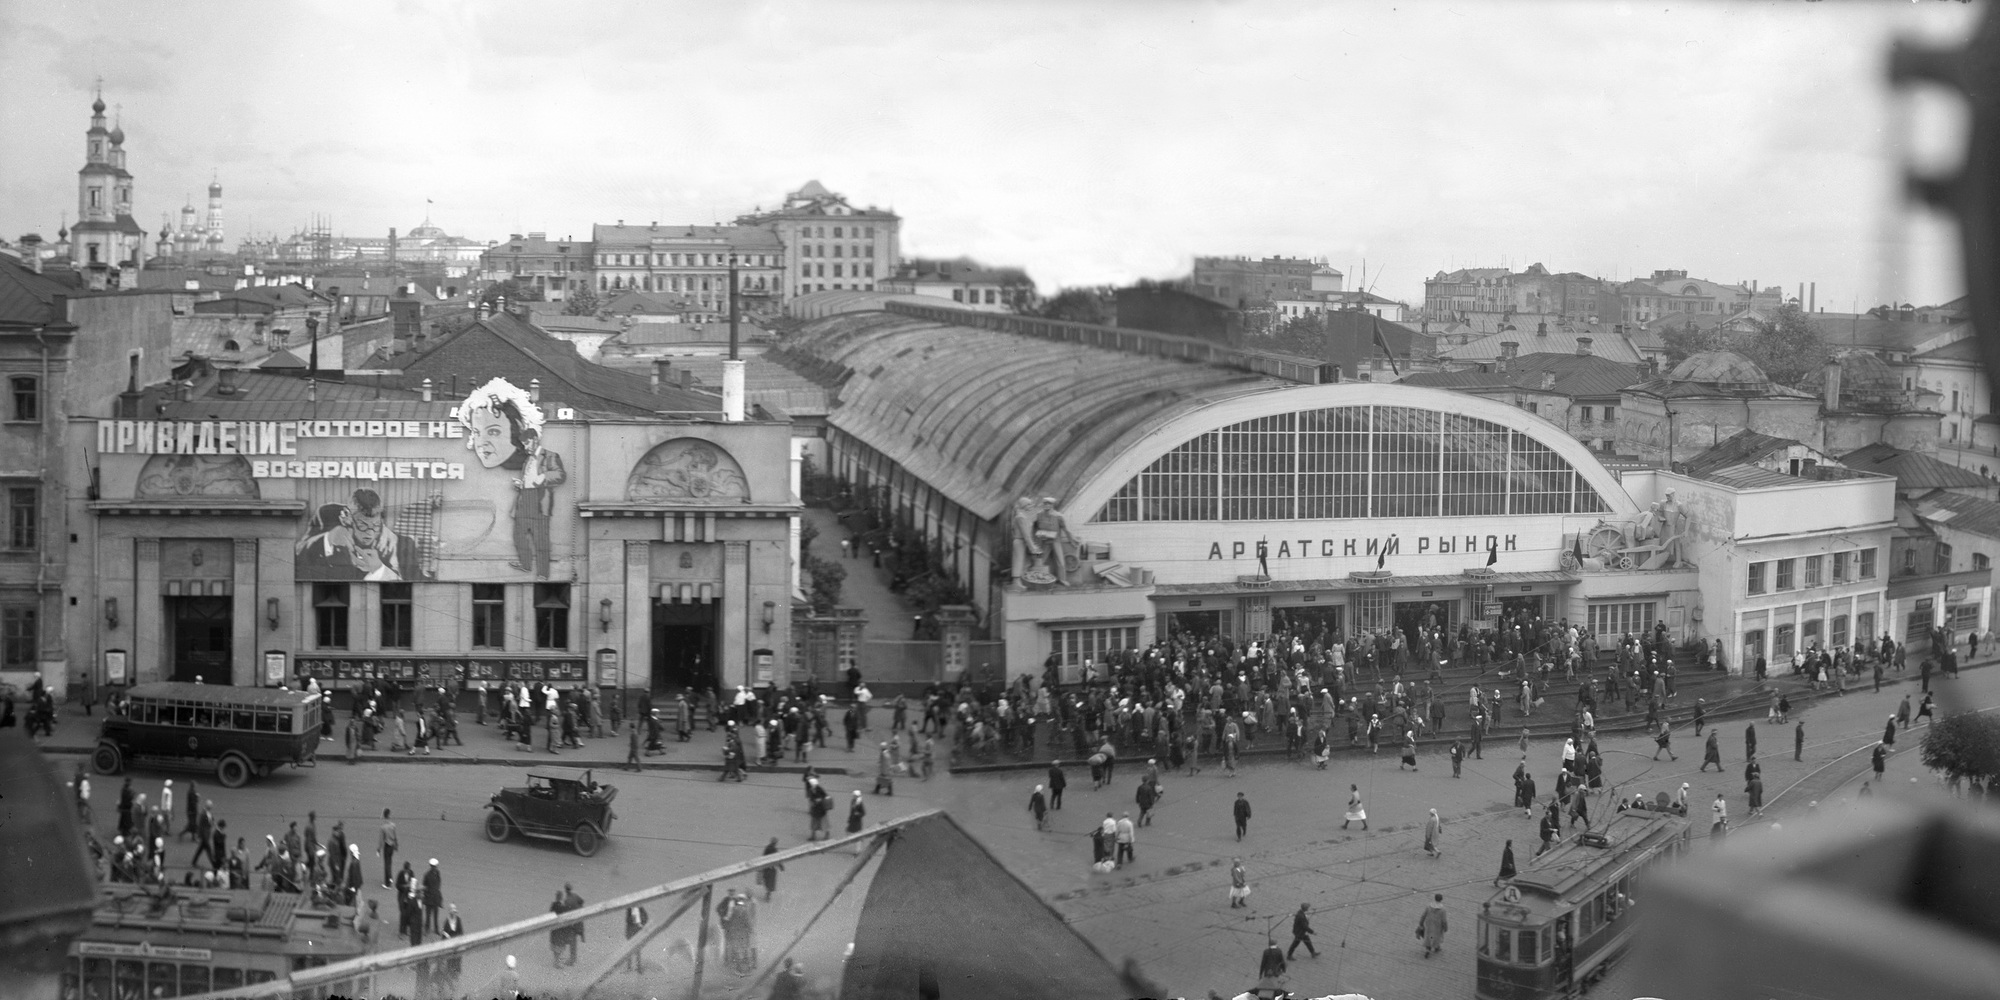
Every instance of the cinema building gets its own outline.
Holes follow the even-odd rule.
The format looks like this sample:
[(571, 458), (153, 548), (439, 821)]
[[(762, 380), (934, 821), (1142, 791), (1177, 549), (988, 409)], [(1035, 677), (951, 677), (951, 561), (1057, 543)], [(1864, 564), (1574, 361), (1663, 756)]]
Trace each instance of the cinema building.
[(1544, 419), (1500, 402), (1447, 391), (1381, 382), (1321, 382), (1322, 373), (1167, 335), (847, 297), (840, 302), (804, 302), (821, 316), (792, 337), (787, 348), (840, 381), (840, 405), (828, 418), (833, 471), (864, 495), (884, 493), (972, 594), (986, 634), (1004, 641), (1008, 674), (1037, 673), (1052, 653), (1068, 671), (1110, 649), (1142, 646), (1170, 633), (1255, 638), (1292, 622), (1366, 633), (1415, 628), (1427, 612), (1443, 623), (1489, 622), (1508, 609), (1585, 624), (1608, 640), (1665, 621), (1680, 637), (1694, 634), (1701, 582), (1683, 552), (1687, 510), (1633, 495), (1578, 442)]
[(68, 633), (72, 683), (127, 684), (159, 680), (269, 686), (306, 674), (340, 687), (378, 676), (407, 684), (457, 673), (492, 682), (518, 680), (659, 690), (772, 681), (788, 641), (795, 490), (790, 469), (790, 422), (753, 411), (746, 420), (687, 413), (674, 417), (584, 409), (496, 378), (457, 398), (243, 371), (203, 382), (189, 395), (131, 408), (131, 418), (72, 419), (67, 451), (88, 461), (89, 494), (74, 502)]

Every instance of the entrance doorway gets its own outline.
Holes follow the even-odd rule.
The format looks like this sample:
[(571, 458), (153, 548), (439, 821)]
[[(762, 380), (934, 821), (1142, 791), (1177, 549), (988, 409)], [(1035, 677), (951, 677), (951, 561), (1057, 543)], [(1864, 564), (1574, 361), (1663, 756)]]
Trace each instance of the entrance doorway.
[[(1546, 618), (1548, 595), (1499, 596), (1498, 601), (1503, 617), (1512, 616), (1519, 623), (1524, 624), (1536, 618)], [(1651, 628), (1651, 623), (1647, 623), (1647, 627)]]
[(1447, 631), (1455, 629), (1458, 620), (1459, 602), (1451, 599), (1393, 602), (1394, 625), (1402, 635), (1413, 659), (1423, 647), (1422, 627), (1426, 626)]
[(1169, 637), (1185, 641), (1202, 641), (1219, 637), (1228, 633), (1229, 626), (1228, 617), (1223, 610), (1190, 610), (1167, 612), (1166, 623)]
[(217, 596), (165, 596), (172, 665), (171, 680), (220, 684), (233, 684), (231, 664), (232, 598)]
[(718, 695), (722, 694), (716, 669), (717, 603), (666, 603), (655, 600), (652, 606), (652, 630), (653, 658), (650, 686), (655, 695), (715, 688)]
[(1318, 636), (1317, 641), (1324, 643), (1333, 635), (1342, 631), (1345, 609), (1338, 605), (1324, 606), (1291, 606), (1272, 609), (1272, 628), (1274, 632), (1286, 632), (1309, 637)]

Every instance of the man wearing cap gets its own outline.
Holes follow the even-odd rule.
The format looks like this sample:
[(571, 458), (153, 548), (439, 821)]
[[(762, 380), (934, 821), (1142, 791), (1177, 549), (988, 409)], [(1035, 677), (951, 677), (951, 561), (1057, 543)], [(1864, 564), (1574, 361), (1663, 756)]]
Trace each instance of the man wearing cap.
[(442, 891), (441, 886), (442, 882), (438, 859), (432, 857), (429, 861), (429, 867), (422, 879), (422, 902), (425, 913), (424, 922), (426, 929), (435, 934), (440, 930), (440, 910), (443, 905)]

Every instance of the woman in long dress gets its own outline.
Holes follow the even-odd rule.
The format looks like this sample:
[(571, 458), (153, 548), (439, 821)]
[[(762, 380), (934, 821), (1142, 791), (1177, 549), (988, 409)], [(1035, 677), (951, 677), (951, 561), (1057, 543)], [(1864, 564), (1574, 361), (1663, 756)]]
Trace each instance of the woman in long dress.
[(1350, 784), (1350, 797), (1342, 826), (1343, 830), (1347, 829), (1351, 822), (1361, 822), (1363, 831), (1367, 829), (1367, 817), (1358, 785)]
[(1424, 828), (1424, 850), (1433, 859), (1441, 857), (1441, 819), (1436, 809), (1431, 809)]

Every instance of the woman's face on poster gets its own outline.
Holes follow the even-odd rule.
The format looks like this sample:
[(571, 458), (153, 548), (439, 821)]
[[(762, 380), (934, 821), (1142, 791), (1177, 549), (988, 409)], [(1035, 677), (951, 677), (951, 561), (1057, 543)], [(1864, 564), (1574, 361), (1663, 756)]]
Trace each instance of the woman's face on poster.
[(469, 416), (470, 427), (467, 446), (475, 455), (482, 466), (489, 469), (497, 467), (514, 456), (518, 449), (512, 441), (510, 421), (503, 415), (491, 409), (481, 408), (472, 411)]

